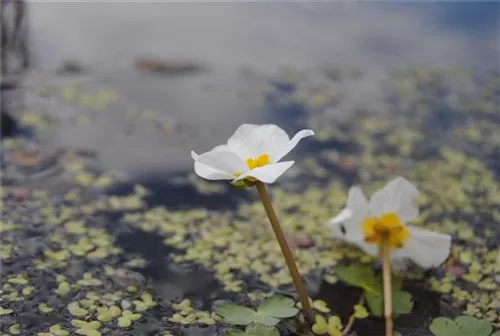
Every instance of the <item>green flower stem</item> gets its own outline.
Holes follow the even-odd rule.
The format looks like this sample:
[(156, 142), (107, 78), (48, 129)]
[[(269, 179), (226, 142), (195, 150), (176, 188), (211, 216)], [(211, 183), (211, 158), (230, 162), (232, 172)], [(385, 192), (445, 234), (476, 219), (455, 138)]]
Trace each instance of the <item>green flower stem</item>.
[(390, 253), (389, 238), (387, 234), (383, 234), (382, 241), (380, 244), (380, 251), (383, 261), (383, 279), (384, 301), (385, 325), (386, 332), (386, 336), (393, 336), (392, 301), (392, 293), (391, 274)]
[(260, 181), (256, 183), (256, 187), (276, 237), (287, 265), (291, 274), (292, 280), (297, 290), (302, 307), (306, 317), (311, 324), (315, 322), (313, 311), (310, 304), (308, 294), (304, 286), (292, 253), (286, 241), (285, 235), (282, 230), (275, 212), (268, 195), (265, 185)]

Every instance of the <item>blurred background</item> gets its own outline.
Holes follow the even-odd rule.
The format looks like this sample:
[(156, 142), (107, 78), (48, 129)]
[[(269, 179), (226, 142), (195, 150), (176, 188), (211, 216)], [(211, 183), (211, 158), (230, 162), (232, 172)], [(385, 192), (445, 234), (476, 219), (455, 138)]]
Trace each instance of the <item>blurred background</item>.
[[(377, 3), (256, 2), (252, 3), (100, 2), (27, 2), (17, 30), (18, 38), (5, 57), (8, 69), (2, 83), (13, 81), (24, 87), (23, 110), (37, 111), (33, 118), (43, 116), (58, 124), (57, 131), (46, 134), (39, 142), (50, 147), (70, 147), (100, 151), (99, 161), (104, 167), (137, 172), (147, 169), (160, 171), (189, 169), (192, 163), (188, 153), (192, 148), (201, 152), (226, 139), (240, 123), (274, 122), (276, 106), (269, 104), (270, 82), (283, 79), (298, 81), (297, 73), (306, 73), (305, 86), (320, 86), (329, 79), (336, 102), (326, 102), (314, 110), (338, 116), (359, 108), (375, 113), (387, 109), (385, 84), (389, 81), (391, 71), (402, 67), (421, 66), (472, 69), (498, 69), (499, 41), (499, 6), (498, 2)], [(2, 23), (13, 33), (17, 2), (4, 1)], [(357, 78), (340, 75), (347, 71), (363, 75)], [(149, 127), (145, 119), (152, 119), (158, 127)], [(18, 95), (7, 100), (20, 104)]]
[[(280, 253), (254, 190), (236, 190), (227, 183), (205, 181), (194, 174), (190, 150), (202, 153), (227, 140), (241, 123), (276, 123), (290, 135), (302, 128), (314, 129), (316, 136), (304, 139), (286, 159), (297, 159), (295, 165), (269, 190), (312, 297), (326, 302), (346, 322), (361, 291), (337, 281), (335, 263), (362, 258), (361, 253), (332, 238), (326, 223), (344, 205), (349, 186), (361, 184), (368, 195), (398, 174), (410, 179), (422, 194), (422, 213), (416, 225), (451, 234), (461, 258), (450, 269), (443, 267), (404, 283), (415, 299), (415, 309), (395, 322), (402, 335), (431, 336), (428, 327), (432, 317), (465, 314), (487, 319), (500, 328), (498, 258), (500, 211), (500, 110), (500, 3), (496, 1), (386, 2), (359, 2), (267, 1), (243, 2), (9, 1), (1, 1), (1, 56), (2, 170), (0, 194), (0, 258), (3, 281), (0, 293), (0, 334), (31, 335), (53, 328), (75, 329), (74, 315), (86, 321), (97, 318), (93, 311), (70, 310), (70, 304), (101, 302), (130, 309), (146, 288), (158, 305), (142, 297), (139, 320), (128, 330), (107, 319), (105, 335), (168, 335), (221, 335), (226, 326), (207, 319), (217, 299), (252, 305), (270, 291), (294, 295), (287, 270), (280, 265)], [(356, 322), (353, 335), (370, 336), (384, 329), (382, 319), (369, 318)], [(194, 304), (185, 315), (180, 304), (187, 297)]]

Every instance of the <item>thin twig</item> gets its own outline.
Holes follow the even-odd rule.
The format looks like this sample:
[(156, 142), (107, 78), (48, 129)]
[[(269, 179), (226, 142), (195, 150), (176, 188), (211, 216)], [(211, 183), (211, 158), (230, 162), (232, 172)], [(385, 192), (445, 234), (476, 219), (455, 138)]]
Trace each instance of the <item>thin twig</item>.
[[(355, 314), (355, 312), (353, 312), (349, 318), (347, 325), (345, 327), (342, 332), (342, 335), (347, 335), (350, 331), (356, 319)], [(364, 303), (364, 292), (361, 296), (359, 301), (357, 305), (363, 305)]]
[(299, 272), (294, 260), (293, 254), (288, 245), (284, 234), (282, 230), (275, 212), (268, 195), (265, 185), (261, 182), (256, 182), (256, 186), (260, 197), (272, 227), (281, 249), (283, 256), (291, 274), (292, 280), (296, 288), (304, 312), (310, 324), (315, 323), (314, 314), (309, 301), (309, 297), (303, 283)]
[(384, 301), (384, 308), (385, 322), (386, 336), (393, 336), (392, 301), (391, 268), (390, 259), (389, 240), (387, 235), (383, 235), (382, 240), (380, 247), (383, 260), (383, 279)]

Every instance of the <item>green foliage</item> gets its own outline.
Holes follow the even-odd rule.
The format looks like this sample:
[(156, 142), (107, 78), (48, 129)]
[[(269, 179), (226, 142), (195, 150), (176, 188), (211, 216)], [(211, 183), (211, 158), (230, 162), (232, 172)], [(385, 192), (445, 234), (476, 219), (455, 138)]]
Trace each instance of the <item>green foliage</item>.
[(298, 311), (298, 309), (294, 307), (295, 303), (292, 299), (284, 296), (279, 295), (275, 295), (264, 300), (258, 308), (258, 312), (274, 317), (279, 318), (285, 318), (292, 317), (296, 315)]
[(254, 316), (256, 313), (253, 309), (246, 307), (234, 304), (224, 304), (217, 307), (216, 311), (218, 315), (222, 316), (224, 318), (225, 322), (236, 325), (248, 325), (254, 321)]
[(235, 329), (231, 330), (226, 333), (225, 332), (225, 336), (278, 336), (280, 335), (278, 330), (274, 327), (268, 326), (261, 324), (257, 323), (253, 323), (249, 325), (248, 325), (245, 331)]
[(279, 323), (279, 319), (292, 317), (296, 315), (298, 311), (298, 309), (294, 307), (295, 303), (293, 300), (287, 297), (279, 295), (275, 295), (264, 300), (256, 311), (250, 308), (234, 304), (224, 304), (217, 307), (216, 311), (218, 315), (222, 316), (227, 323), (238, 325), (248, 325), (254, 322), (266, 326), (272, 327)]
[(355, 318), (359, 319), (363, 319), (368, 317), (369, 315), (368, 311), (366, 309), (363, 305), (357, 304), (359, 305), (355, 305), (354, 308), (355, 313), (354, 314)]
[(435, 318), (432, 322), (429, 328), (432, 333), (437, 336), (498, 336), (500, 333), (498, 332), (491, 334), (492, 330), (492, 326), (490, 322), (485, 320), (480, 320), (470, 316), (460, 316), (454, 320), (442, 317)]
[[(337, 276), (347, 283), (354, 286), (362, 288), (365, 292), (365, 297), (368, 305), (373, 315), (380, 317), (383, 316), (383, 284), (381, 275), (376, 275), (372, 268), (370, 266), (361, 264), (353, 264), (348, 266), (338, 266), (336, 269)], [(394, 315), (406, 314), (411, 312), (413, 305), (411, 294), (402, 290), (402, 278), (392, 276), (393, 308)]]

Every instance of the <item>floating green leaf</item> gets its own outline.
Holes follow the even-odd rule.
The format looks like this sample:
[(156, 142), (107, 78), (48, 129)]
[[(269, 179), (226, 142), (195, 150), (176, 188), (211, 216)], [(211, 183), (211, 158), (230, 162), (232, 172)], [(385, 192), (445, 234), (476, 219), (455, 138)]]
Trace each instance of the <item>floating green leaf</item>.
[(354, 306), (354, 314), (355, 318), (359, 319), (363, 319), (369, 316), (369, 314), (365, 307), (362, 305), (359, 304)]
[(461, 328), (462, 332), (465, 332), (465, 335), (473, 335), (477, 336), (484, 335), (489, 335), (492, 331), (492, 326), (490, 322), (485, 320), (480, 320), (470, 316), (460, 316), (455, 319), (455, 322), (458, 323)]
[(454, 320), (447, 318), (441, 317), (435, 318), (429, 328), (432, 333), (437, 336), (489, 336), (492, 331), (492, 326), (490, 322), (485, 320), (480, 320), (470, 316), (460, 316)]
[(274, 317), (268, 316), (263, 313), (257, 311), (253, 317), (253, 321), (251, 322), (254, 322), (268, 326), (273, 326), (279, 323), (279, 319)]
[[(348, 266), (337, 266), (336, 271), (337, 275), (344, 281), (354, 286), (360, 287), (364, 289), (367, 302), (370, 309), (375, 316), (383, 316), (383, 283), (381, 275), (376, 275), (372, 268), (370, 266), (361, 264), (353, 264)], [(392, 279), (393, 303), (393, 315), (406, 314), (411, 312), (413, 305), (411, 294), (402, 290), (402, 278), (393, 276)]]
[(248, 325), (245, 331), (240, 330), (236, 329), (229, 330), (229, 331), (225, 333), (225, 336), (278, 336), (280, 335), (278, 330), (274, 327), (268, 326), (261, 324), (257, 323), (253, 323), (249, 325)]
[(278, 331), (275, 327), (267, 326), (260, 324), (256, 323), (253, 323), (246, 328), (245, 332), (247, 336), (279, 336), (279, 332)]
[(4, 315), (8, 315), (12, 313), (14, 311), (11, 309), (7, 309), (0, 306), (0, 316)]
[(375, 274), (372, 268), (366, 265), (360, 264), (352, 264), (348, 266), (343, 265), (339, 265), (335, 270), (337, 276), (341, 278), (345, 282), (353, 286), (359, 287), (363, 289), (368, 292), (379, 292), (378, 287), (376, 280)]
[(258, 308), (258, 312), (264, 314), (268, 316), (279, 318), (287, 318), (295, 316), (298, 312), (298, 309), (294, 307), (295, 303), (293, 299), (283, 296), (279, 295), (275, 295), (264, 300)]
[(253, 322), (256, 312), (250, 308), (234, 304), (224, 304), (216, 307), (216, 313), (224, 318), (224, 320), (228, 323), (236, 325), (247, 325)]
[(216, 310), (217, 314), (223, 317), (226, 322), (237, 325), (248, 325), (253, 322), (267, 326), (273, 327), (278, 323), (280, 318), (286, 318), (291, 317), (297, 314), (298, 309), (294, 307), (295, 303), (292, 299), (279, 295), (275, 295), (262, 302), (257, 311), (250, 308), (234, 304), (224, 304), (219, 306)]
[[(407, 314), (411, 312), (413, 306), (412, 297), (410, 293), (403, 291), (397, 290), (399, 291), (393, 291), (393, 314), (396, 316), (402, 314)], [(365, 295), (368, 305), (373, 315), (378, 316), (378, 317), (383, 316), (383, 293), (372, 293), (366, 292)]]

